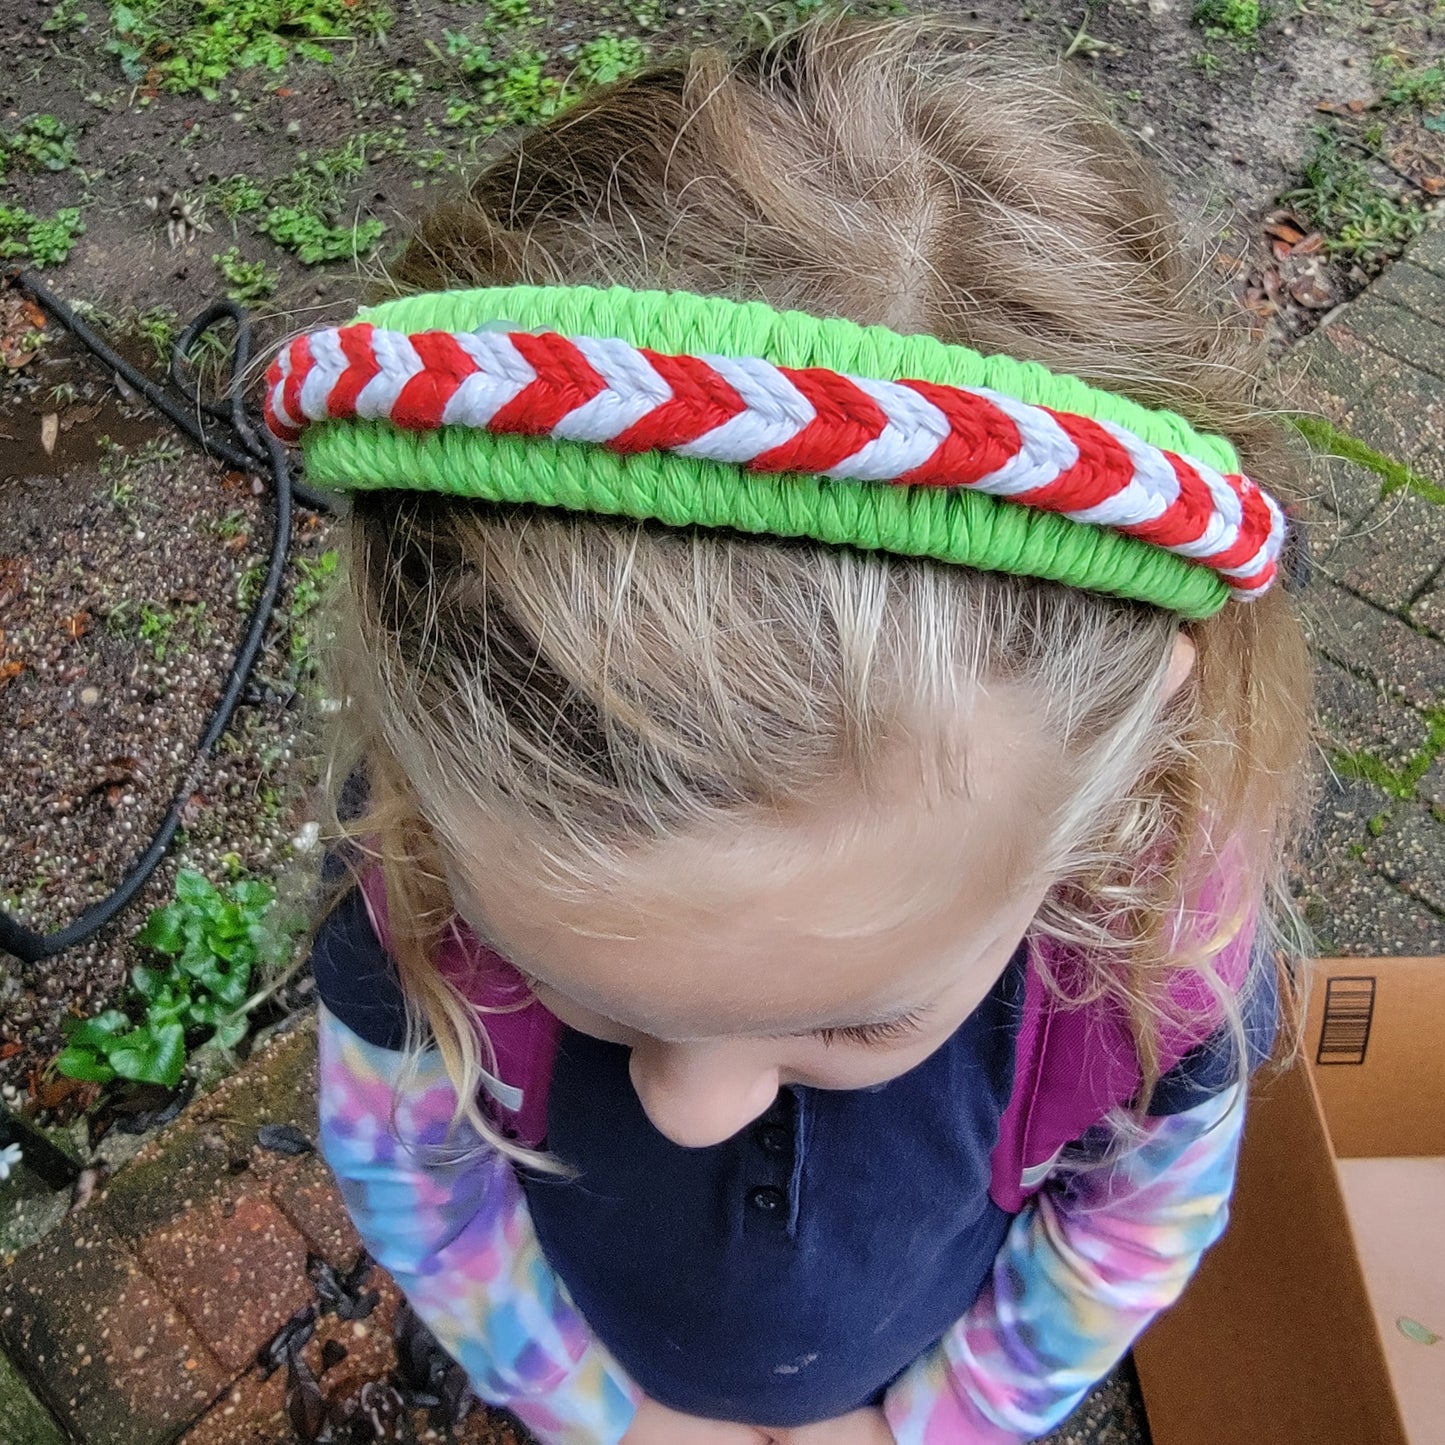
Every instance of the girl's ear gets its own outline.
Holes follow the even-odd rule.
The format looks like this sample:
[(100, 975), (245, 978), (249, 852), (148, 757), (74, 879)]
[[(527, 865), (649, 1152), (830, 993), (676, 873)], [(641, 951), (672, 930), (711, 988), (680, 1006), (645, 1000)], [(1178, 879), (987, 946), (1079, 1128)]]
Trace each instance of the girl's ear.
[(1194, 666), (1196, 655), (1196, 648), (1191, 638), (1182, 631), (1175, 636), (1172, 654), (1165, 682), (1164, 695), (1165, 702), (1172, 697), (1188, 678)]

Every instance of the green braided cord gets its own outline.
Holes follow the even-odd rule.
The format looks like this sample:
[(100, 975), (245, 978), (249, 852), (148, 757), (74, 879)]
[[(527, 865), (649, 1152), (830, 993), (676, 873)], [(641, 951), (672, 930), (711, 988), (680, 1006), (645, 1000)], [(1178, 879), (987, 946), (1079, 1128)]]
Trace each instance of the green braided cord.
[[(1137, 539), (971, 490), (843, 482), (802, 474), (758, 474), (727, 464), (659, 452), (623, 456), (600, 446), (451, 427), (417, 434), (380, 422), (350, 420), (312, 424), (301, 437), (309, 481), (345, 489), (413, 488), (496, 501), (524, 503), (841, 544), (1057, 581), (1080, 588), (1152, 603), (1191, 619), (1209, 617), (1228, 601), (1230, 588), (1213, 571)], [(862, 376), (987, 387), (1030, 403), (1116, 422), (1154, 445), (1202, 461), (1220, 471), (1238, 471), (1238, 459), (1225, 438), (1196, 432), (1177, 414), (1149, 409), (1035, 364), (988, 356), (929, 337), (697, 295), (583, 287), (516, 287), (413, 295), (364, 311), (358, 319), (397, 331), (467, 331), (504, 322), (519, 330), (549, 329), (565, 335), (610, 336), (667, 353), (753, 355), (787, 367), (825, 366)]]

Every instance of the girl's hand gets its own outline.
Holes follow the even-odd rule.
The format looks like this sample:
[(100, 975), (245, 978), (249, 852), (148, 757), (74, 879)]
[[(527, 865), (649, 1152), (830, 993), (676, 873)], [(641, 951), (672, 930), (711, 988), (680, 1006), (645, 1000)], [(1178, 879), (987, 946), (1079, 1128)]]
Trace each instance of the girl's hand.
[(874, 1407), (857, 1410), (845, 1416), (800, 1427), (774, 1429), (768, 1432), (775, 1445), (896, 1445), (895, 1438), (881, 1409)]
[(709, 1420), (676, 1412), (649, 1398), (644, 1397), (620, 1445), (770, 1445), (775, 1438), (774, 1433), (734, 1422)]

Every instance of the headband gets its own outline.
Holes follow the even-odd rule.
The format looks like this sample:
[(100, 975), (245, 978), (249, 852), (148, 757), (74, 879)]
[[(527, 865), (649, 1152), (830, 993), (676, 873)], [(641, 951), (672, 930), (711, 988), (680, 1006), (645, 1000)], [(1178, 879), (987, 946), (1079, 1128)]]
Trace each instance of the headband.
[(302, 441), (308, 481), (336, 490), (405, 488), (842, 544), (1047, 579), (1153, 604), (1195, 619), (1263, 593), (1275, 579), (1286, 523), (1280, 506), (1238, 470), (1238, 458), (1224, 437), (1195, 431), (1173, 412), (1150, 409), (1041, 367), (883, 328), (688, 293), (521, 286), (412, 295), (365, 311), (351, 325), (314, 331), (291, 341), (267, 372), (266, 421), (278, 438)]

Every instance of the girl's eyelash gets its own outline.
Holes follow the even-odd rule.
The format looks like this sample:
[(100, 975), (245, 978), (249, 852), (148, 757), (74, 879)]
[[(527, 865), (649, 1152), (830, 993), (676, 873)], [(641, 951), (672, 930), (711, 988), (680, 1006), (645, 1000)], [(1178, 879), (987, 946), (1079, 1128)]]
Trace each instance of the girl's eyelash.
[(875, 1024), (818, 1030), (815, 1035), (826, 1047), (839, 1042), (854, 1043), (863, 1046), (879, 1046), (896, 1041), (916, 1031), (921, 1021), (921, 1016), (916, 1010), (897, 1019)]

